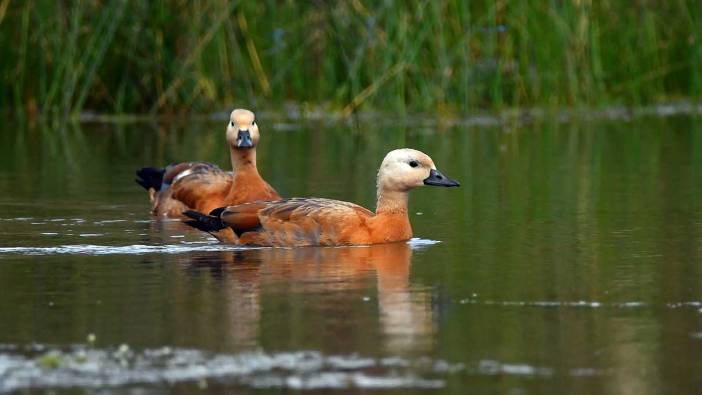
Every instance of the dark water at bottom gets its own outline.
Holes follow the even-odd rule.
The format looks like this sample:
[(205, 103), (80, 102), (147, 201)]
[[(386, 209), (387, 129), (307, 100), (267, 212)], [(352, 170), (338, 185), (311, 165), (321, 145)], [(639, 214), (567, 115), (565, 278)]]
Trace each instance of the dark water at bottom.
[(155, 128), (142, 125), (84, 126), (80, 129), (4, 129), (0, 135), (0, 191), (0, 391), (37, 391), (121, 393), (249, 393), (278, 391), (420, 393), (424, 392), (534, 394), (551, 393), (697, 393), (702, 383), (702, 128), (698, 119), (684, 117), (627, 122), (543, 125), (511, 129), (449, 129), (357, 126), (353, 128), (305, 124), (279, 127), (260, 119), (262, 138), (258, 156), (262, 175), (285, 196), (322, 196), (353, 201), (373, 208), (375, 170), (386, 151), (404, 145), (430, 153), (439, 168), (463, 183), (455, 190), (425, 188), (413, 192), (409, 204), (416, 239), (409, 243), (351, 248), (242, 249), (219, 246), (211, 239), (174, 222), (157, 222), (149, 217), (146, 196), (132, 181), (135, 167), (186, 159), (208, 160), (228, 166), (222, 126), (217, 123)]

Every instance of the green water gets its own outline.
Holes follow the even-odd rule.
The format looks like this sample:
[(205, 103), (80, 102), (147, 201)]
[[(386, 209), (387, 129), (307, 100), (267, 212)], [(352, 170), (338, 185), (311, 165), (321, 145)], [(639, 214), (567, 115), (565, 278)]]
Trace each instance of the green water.
[(414, 242), (370, 247), (237, 250), (216, 245), (210, 238), (174, 223), (157, 223), (151, 219), (146, 194), (132, 181), (135, 168), (187, 159), (209, 160), (228, 167), (223, 123), (86, 125), (55, 129), (39, 125), (21, 127), (5, 122), (0, 133), (0, 392), (57, 390), (76, 394), (104, 388), (103, 393), (211, 392), (216, 393), (300, 392), (401, 393), (429, 392), (499, 394), (583, 393), (590, 394), (697, 393), (702, 382), (702, 121), (694, 118), (677, 117), (498, 127), (442, 127), (431, 124), (383, 120), (347, 125), (260, 121), (259, 171), (284, 196), (319, 196), (344, 199), (373, 208), (376, 169), (387, 150), (407, 145), (430, 154), (441, 171), (462, 182), (459, 189), (423, 188), (411, 193), (410, 208)]

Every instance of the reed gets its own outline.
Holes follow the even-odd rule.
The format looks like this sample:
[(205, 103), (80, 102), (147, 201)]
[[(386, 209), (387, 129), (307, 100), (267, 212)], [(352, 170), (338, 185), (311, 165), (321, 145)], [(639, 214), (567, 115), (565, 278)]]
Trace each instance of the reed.
[(697, 99), (702, 92), (702, 8), (696, 0), (622, 2), (614, 0), (530, 1), (484, 0), (443, 0), (306, 2), (288, 1), (171, 1), (77, 0), (65, 2), (0, 0), (0, 107), (5, 111), (68, 117), (84, 112), (115, 113), (206, 113), (238, 105), (281, 109), (289, 102), (338, 111), (344, 115), (365, 110), (405, 113), (412, 111), (466, 113), (481, 109), (499, 110), (503, 108), (620, 105), (638, 105), (682, 98)]

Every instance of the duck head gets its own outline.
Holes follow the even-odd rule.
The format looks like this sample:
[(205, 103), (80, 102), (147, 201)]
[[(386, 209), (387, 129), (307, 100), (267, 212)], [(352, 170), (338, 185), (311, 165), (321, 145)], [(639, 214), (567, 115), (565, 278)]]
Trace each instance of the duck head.
[(249, 110), (243, 109), (234, 109), (230, 115), (230, 117), (226, 132), (227, 140), (231, 147), (238, 150), (255, 148), (259, 140), (259, 130), (255, 120), (255, 114)]
[(381, 164), (378, 175), (378, 191), (395, 192), (406, 192), (414, 188), (426, 185), (430, 186), (457, 187), (460, 185), (457, 181), (447, 177), (438, 170), (429, 156), (420, 151), (412, 149), (405, 148), (394, 150), (388, 153)]

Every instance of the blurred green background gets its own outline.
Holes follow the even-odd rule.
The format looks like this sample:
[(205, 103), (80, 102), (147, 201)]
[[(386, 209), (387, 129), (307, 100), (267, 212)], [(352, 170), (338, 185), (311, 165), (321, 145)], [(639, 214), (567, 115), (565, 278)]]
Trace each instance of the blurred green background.
[(702, 91), (702, 6), (699, 1), (673, 0), (620, 1), (616, 0), (522, 1), (493, 0), (323, 1), (131, 1), (117, 0), (39, 1), (0, 0), (0, 108), (6, 113), (75, 115), (84, 112), (113, 113), (208, 113), (238, 105), (283, 110), (288, 106), (349, 114), (359, 109), (404, 114), (415, 111), (463, 114), (484, 109), (499, 111), (504, 108), (623, 105), (632, 106), (678, 100), (695, 100)]

